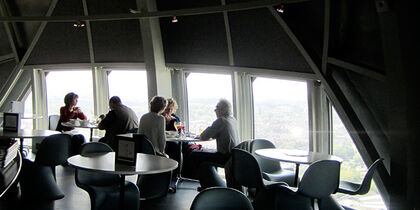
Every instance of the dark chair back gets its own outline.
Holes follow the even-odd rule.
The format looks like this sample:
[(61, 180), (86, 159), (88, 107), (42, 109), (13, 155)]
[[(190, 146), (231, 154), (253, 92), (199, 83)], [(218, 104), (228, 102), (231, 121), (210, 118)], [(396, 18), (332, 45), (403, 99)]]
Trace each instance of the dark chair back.
[(242, 185), (246, 187), (253, 188), (260, 188), (263, 184), (261, 171), (257, 161), (253, 155), (246, 151), (241, 149), (233, 148), (232, 151), (232, 167), (233, 177)]
[(335, 160), (321, 160), (311, 164), (307, 169), (302, 177), (301, 181), (299, 184), (298, 190), (297, 192), (311, 198), (315, 198), (318, 199), (326, 197), (336, 192), (338, 188), (339, 184), (340, 166), (340, 162)]
[(383, 158), (379, 158), (369, 167), (367, 172), (364, 177), (360, 187), (357, 191), (356, 193), (360, 195), (362, 195), (368, 193), (370, 189), (371, 183), (373, 176), (374, 173), (376, 169), (379, 165), (384, 159)]
[(69, 156), (71, 141), (70, 135), (66, 134), (56, 134), (47, 137), (42, 141), (40, 145), (35, 159), (35, 163), (38, 164), (48, 166), (55, 166), (66, 163)]
[[(86, 189), (87, 184), (88, 185), (100, 186), (109, 185), (115, 183), (119, 184), (119, 176), (114, 174), (97, 173), (89, 171), (76, 169), (75, 178), (76, 185), (77, 185), (83, 189)], [(80, 150), (80, 154), (83, 156), (91, 153), (108, 152), (113, 152), (112, 148), (108, 145), (104, 143), (98, 142), (90, 142), (82, 145)]]
[(136, 150), (138, 153), (142, 153), (147, 154), (156, 155), (156, 153), (154, 149), (153, 145), (150, 141), (146, 135), (140, 134), (133, 134), (133, 138), (135, 139), (136, 143)]
[(195, 197), (191, 206), (190, 210), (216, 210), (220, 209), (241, 210), (253, 210), (253, 206), (249, 200), (244, 194), (237, 190), (229, 188), (216, 187), (212, 187), (202, 191)]
[(268, 140), (264, 139), (255, 139), (251, 141), (251, 148), (250, 150), (258, 162), (262, 172), (266, 172), (268, 173), (275, 172), (281, 169), (280, 162), (278, 161), (265, 158), (255, 155), (255, 151), (259, 149), (276, 148), (274, 144)]

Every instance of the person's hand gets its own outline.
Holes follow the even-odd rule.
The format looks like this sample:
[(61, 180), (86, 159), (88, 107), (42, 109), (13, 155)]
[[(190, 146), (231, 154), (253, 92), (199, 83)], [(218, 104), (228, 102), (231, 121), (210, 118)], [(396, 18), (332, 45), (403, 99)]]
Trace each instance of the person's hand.
[(73, 109), (73, 113), (74, 112), (78, 114), (82, 112), (80, 108), (78, 107), (74, 107)]
[(165, 117), (166, 124), (168, 124), (172, 119), (176, 119), (172, 116), (167, 114), (162, 115)]
[(106, 117), (104, 116), (106, 115), (102, 114), (98, 117), (102, 120)]

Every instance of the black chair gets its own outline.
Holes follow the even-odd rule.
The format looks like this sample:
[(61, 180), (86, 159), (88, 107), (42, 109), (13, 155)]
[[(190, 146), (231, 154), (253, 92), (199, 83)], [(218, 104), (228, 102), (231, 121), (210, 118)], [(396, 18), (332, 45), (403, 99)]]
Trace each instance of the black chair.
[[(230, 159), (223, 165), (210, 162), (203, 162), (200, 166), (199, 170), (200, 182), (201, 188), (204, 189), (212, 187), (228, 187), (236, 189), (242, 191), (241, 187), (236, 181), (233, 177), (232, 170), (232, 158), (228, 158)], [(249, 151), (250, 140), (246, 140), (248, 141), (243, 141), (233, 148), (243, 149)], [(217, 173), (217, 168), (224, 168), (226, 181)]]
[(55, 134), (45, 138), (41, 143), (34, 162), (23, 158), (22, 169), (20, 176), (21, 196), (22, 199), (44, 200), (55, 200), (63, 198), (64, 196), (63, 192), (58, 187), (56, 182), (55, 169), (57, 165), (65, 164), (69, 155), (69, 151), (71, 139), (70, 135), (64, 134)]
[[(90, 197), (91, 205), (92, 210), (114, 209), (118, 209), (120, 200), (120, 176), (113, 174), (98, 173), (84, 170), (76, 169), (75, 176), (75, 181), (77, 186), (88, 192)], [(124, 197), (125, 209), (139, 210), (139, 190), (136, 185), (126, 180), (125, 185), (125, 193)], [(106, 144), (99, 142), (90, 142), (82, 145), (80, 152), (81, 155), (86, 155), (90, 153), (107, 152), (112, 152), (113, 150)]]
[[(140, 199), (152, 199), (161, 197), (166, 196), (170, 186), (172, 174), (171, 170), (170, 172), (166, 172), (162, 173), (146, 175), (139, 175), (137, 179), (137, 185), (140, 190)], [(140, 134), (133, 134), (133, 138), (135, 139), (137, 148), (135, 149), (139, 153), (143, 153), (152, 155), (156, 155), (153, 145), (147, 137), (147, 136)]]
[(255, 209), (274, 209), (275, 201), (275, 192), (278, 187), (283, 185), (288, 186), (287, 183), (281, 182), (273, 182), (263, 179), (261, 170), (257, 161), (253, 155), (245, 150), (234, 148), (232, 151), (232, 170), (234, 179), (241, 185), (250, 188), (255, 188), (256, 192), (255, 199), (254, 197), (252, 203)]
[(373, 177), (373, 175), (376, 169), (379, 165), (384, 159), (383, 158), (379, 158), (369, 167), (366, 174), (365, 175), (361, 184), (359, 184), (347, 181), (340, 181), (338, 192), (347, 194), (352, 195), (363, 195), (369, 192), (371, 186), (371, 182)]
[(311, 164), (305, 172), (297, 188), (286, 186), (280, 186), (276, 194), (276, 209), (315, 209), (319, 206), (319, 209), (343, 209), (339, 204), (335, 202), (331, 195), (337, 191), (339, 183), (340, 166), (340, 162), (335, 160), (321, 160)]
[(251, 141), (250, 146), (250, 150), (258, 162), (259, 165), (263, 174), (263, 178), (268, 180), (270, 181), (281, 182), (285, 182), (290, 186), (294, 185), (295, 176), (295, 172), (291, 170), (287, 170), (282, 168), (280, 164), (280, 161), (274, 160), (269, 159), (261, 157), (255, 154), (255, 151), (259, 149), (274, 148), (275, 148), (275, 145), (271, 142), (265, 139), (255, 139)]
[(192, 203), (190, 210), (223, 210), (227, 209), (234, 210), (253, 210), (253, 207), (249, 199), (241, 192), (237, 190), (230, 188), (217, 187), (213, 187), (202, 191), (195, 197)]

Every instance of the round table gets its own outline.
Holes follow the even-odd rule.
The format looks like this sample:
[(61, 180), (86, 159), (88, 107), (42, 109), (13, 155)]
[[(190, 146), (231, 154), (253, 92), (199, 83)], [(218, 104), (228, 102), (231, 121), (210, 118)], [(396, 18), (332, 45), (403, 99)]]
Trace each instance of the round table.
[(295, 175), (295, 186), (297, 186), (299, 173), (299, 168), (300, 164), (310, 164), (317, 161), (322, 160), (336, 160), (342, 162), (343, 160), (339, 157), (323, 153), (291, 149), (279, 149), (272, 148), (268, 149), (259, 149), (255, 151), (256, 154), (262, 157), (274, 160), (288, 162), (296, 164)]
[(62, 122), (61, 125), (66, 127), (79, 128), (86, 128), (90, 129), (90, 139), (89, 137), (90, 142), (92, 142), (93, 136), (93, 129), (97, 129), (98, 128), (98, 124), (94, 124), (89, 122), (88, 124), (84, 125), (71, 123), (69, 122)]
[(71, 157), (67, 160), (69, 164), (74, 167), (82, 170), (86, 170), (95, 172), (113, 174), (117, 174), (121, 175), (120, 182), (120, 209), (124, 209), (124, 205), (125, 179), (125, 175), (146, 174), (153, 174), (171, 171), (178, 167), (178, 163), (174, 160), (158, 156), (139, 153), (137, 153), (136, 165), (134, 166), (125, 165), (115, 161), (115, 152), (107, 152), (105, 153), (94, 153), (84, 156), (80, 155), (76, 155)]
[(61, 133), (57, 131), (47, 130), (40, 130), (24, 129), (20, 129), (16, 132), (10, 131), (5, 131), (2, 129), (0, 129), (0, 137), (11, 138), (19, 138), (20, 140), (20, 151), (22, 154), (23, 150), (23, 140), (26, 138), (34, 138), (45, 137), (56, 134), (60, 134)]

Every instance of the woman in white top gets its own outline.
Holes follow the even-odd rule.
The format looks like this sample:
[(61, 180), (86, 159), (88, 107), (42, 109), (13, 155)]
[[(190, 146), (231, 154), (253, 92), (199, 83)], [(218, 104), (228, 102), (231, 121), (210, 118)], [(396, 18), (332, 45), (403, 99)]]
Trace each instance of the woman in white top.
[(138, 133), (147, 136), (153, 145), (157, 153), (161, 155), (165, 154), (166, 137), (165, 136), (165, 124), (166, 126), (165, 118), (161, 114), (165, 109), (167, 105), (167, 100), (164, 98), (159, 96), (155, 96), (150, 100), (149, 106), (150, 112), (143, 115), (140, 120), (139, 125)]

